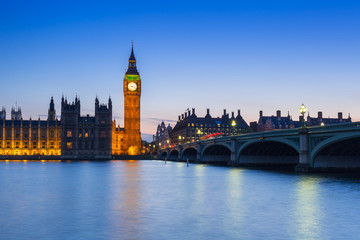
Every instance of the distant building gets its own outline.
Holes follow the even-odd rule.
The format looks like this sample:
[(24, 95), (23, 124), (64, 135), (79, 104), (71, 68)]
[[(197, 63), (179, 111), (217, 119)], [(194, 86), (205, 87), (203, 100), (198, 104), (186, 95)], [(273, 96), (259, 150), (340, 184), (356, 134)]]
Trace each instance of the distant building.
[[(262, 132), (282, 129), (286, 129), (297, 128), (302, 126), (302, 116), (299, 116), (299, 120), (297, 121), (292, 120), (292, 118), (289, 114), (289, 112), (287, 116), (281, 116), (281, 111), (277, 109), (276, 116), (263, 116), (263, 111), (259, 111), (259, 118), (258, 122), (251, 122), (250, 127), (254, 130), (252, 131)], [(343, 118), (341, 112), (338, 113), (338, 118), (323, 118), (322, 112), (318, 112), (317, 118), (308, 116), (305, 122), (306, 126), (316, 126), (342, 123), (351, 122), (351, 118), (350, 116), (346, 119)]]
[[(293, 121), (291, 115), (290, 117), (289, 112), (287, 116), (281, 116), (281, 112), (282, 111), (278, 110), (276, 112), (276, 116), (273, 115), (269, 116), (265, 116), (263, 115), (263, 111), (259, 111), (259, 118), (258, 123), (256, 127), (256, 131), (261, 132), (283, 129), (285, 129), (296, 128), (301, 126), (301, 122), (299, 121)], [(254, 124), (252, 124), (252, 128), (255, 128)]]
[(0, 155), (5, 155), (9, 156), (13, 155), (34, 156), (41, 156), (56, 155), (60, 156), (61, 152), (60, 147), (61, 136), (60, 132), (61, 128), (60, 121), (56, 120), (56, 115), (53, 98), (51, 98), (50, 105), (48, 112), (48, 116), (47, 120), (32, 120), (31, 118), (28, 120), (23, 120), (21, 110), (21, 108), (12, 108), (11, 113), (11, 120), (6, 120), (6, 110), (4, 106), (0, 112), (0, 126), (2, 126), (0, 133)]
[(169, 123), (167, 127), (166, 128), (164, 121), (162, 121), (161, 124), (159, 124), (157, 128), (156, 135), (154, 136), (154, 140), (155, 144), (159, 145), (159, 143), (163, 146), (169, 143), (170, 139), (170, 135), (172, 130), (172, 128)]
[[(170, 134), (170, 143), (175, 145), (181, 143), (197, 141), (202, 137), (207, 136), (213, 134), (219, 136), (227, 136), (240, 133), (242, 131), (249, 129), (249, 127), (240, 114), (240, 110), (239, 109), (236, 118), (233, 111), (230, 118), (225, 108), (223, 114), (220, 119), (220, 117), (215, 118), (211, 117), (209, 108), (206, 113), (205, 117), (198, 117), (195, 113), (195, 109), (193, 108), (191, 113), (189, 110), (180, 116), (179, 115), (177, 123), (172, 130)], [(234, 126), (231, 124), (234, 123)]]
[(61, 106), (61, 159), (72, 159), (76, 160), (81, 159), (111, 159), (112, 153), (112, 102), (109, 97), (108, 105), (100, 104), (97, 98), (95, 100), (95, 116), (91, 117), (89, 115), (85, 116), (80, 116), (80, 100), (76, 97), (74, 102), (70, 103), (63, 96)]
[(323, 125), (336, 124), (343, 123), (352, 122), (350, 115), (350, 113), (347, 119), (346, 117), (344, 120), (342, 112), (338, 112), (338, 117), (336, 118), (323, 118), (323, 116), (322, 112), (318, 112), (318, 114), (317, 118), (313, 117), (310, 117), (309, 113), (306, 121), (306, 125), (309, 126), (316, 126)]

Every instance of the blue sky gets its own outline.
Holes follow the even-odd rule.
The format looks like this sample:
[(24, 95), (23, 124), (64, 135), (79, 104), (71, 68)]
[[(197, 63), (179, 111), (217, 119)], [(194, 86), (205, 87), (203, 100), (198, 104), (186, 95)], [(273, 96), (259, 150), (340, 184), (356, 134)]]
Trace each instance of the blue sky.
[(220, 116), (224, 108), (229, 112), (241, 109), (242, 116), (249, 122), (257, 120), (259, 110), (263, 110), (265, 115), (273, 115), (278, 108), (285, 116), (289, 110), (294, 119), (298, 118), (298, 109), (303, 101), (313, 117), (322, 110), (324, 117), (337, 117), (337, 112), (350, 113), (354, 120), (360, 120), (360, 80), (360, 1), (306, 1), (287, 0), (283, 1), (102, 1), (4, 1), (0, 2), (0, 76), (1, 86), (0, 105), (5, 106), (9, 116), (11, 107), (16, 104), (22, 108), (24, 118), (46, 115), (50, 98), (54, 96), (57, 111), (60, 115), (60, 101), (62, 93), (69, 99), (74, 99), (76, 94), (80, 96), (83, 114), (94, 114), (94, 97), (99, 96), (101, 102), (106, 102), (109, 95), (113, 98), (114, 117), (123, 126), (123, 102), (122, 83), (133, 40), (135, 53), (142, 80), (142, 133), (153, 134), (160, 120), (174, 120), (188, 108), (195, 108), (199, 117), (204, 115), (209, 107), (213, 116)]

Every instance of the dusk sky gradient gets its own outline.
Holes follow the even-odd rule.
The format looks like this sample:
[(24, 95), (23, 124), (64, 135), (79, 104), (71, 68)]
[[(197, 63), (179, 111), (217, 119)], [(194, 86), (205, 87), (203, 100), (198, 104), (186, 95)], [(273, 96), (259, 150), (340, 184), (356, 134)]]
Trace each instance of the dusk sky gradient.
[(274, 115), (279, 108), (285, 116), (289, 110), (294, 119), (298, 119), (300, 106), (303, 101), (312, 116), (316, 116), (318, 111), (323, 111), (324, 117), (337, 117), (337, 112), (342, 111), (346, 118), (349, 112), (354, 121), (360, 121), (360, 1), (318, 1), (314, 0), (258, 1), (8, 1), (1, 0), (0, 5), (0, 73), (1, 89), (0, 106), (6, 107), (9, 119), (11, 107), (17, 103), (22, 109), (24, 119), (40, 117), (46, 119), (50, 98), (54, 97), (57, 114), (60, 115), (60, 104), (62, 93), (71, 101), (77, 94), (81, 100), (82, 114), (94, 114), (94, 101), (96, 96), (105, 104), (110, 94), (113, 101), (113, 116), (122, 127), (124, 114), (123, 80), (131, 50), (131, 42), (134, 41), (134, 50), (142, 80), (141, 113), (141, 132), (147, 134), (154, 134), (157, 126), (161, 120), (174, 120), (188, 108), (196, 108), (197, 116), (204, 116), (208, 107), (212, 116), (221, 116), (224, 107), (229, 112), (241, 109), (241, 114), (247, 122), (258, 120), (259, 110), (263, 110), (265, 115)]

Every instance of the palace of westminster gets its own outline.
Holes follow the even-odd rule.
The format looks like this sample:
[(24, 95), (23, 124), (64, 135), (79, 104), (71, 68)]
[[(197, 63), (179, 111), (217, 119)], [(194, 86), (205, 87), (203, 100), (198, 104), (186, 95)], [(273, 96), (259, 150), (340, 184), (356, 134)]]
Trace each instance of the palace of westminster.
[(61, 120), (57, 120), (53, 97), (51, 97), (47, 120), (31, 120), (22, 120), (21, 108), (11, 109), (11, 119), (6, 120), (6, 110), (4, 107), (0, 112), (0, 156), (4, 157), (13, 155), (26, 157), (35, 156), (52, 156), (63, 159), (75, 160), (78, 159), (110, 159), (114, 156), (121, 155), (141, 155), (140, 112), (141, 80), (137, 67), (133, 49), (132, 48), (128, 67), (123, 81), (124, 103), (124, 128), (117, 127), (115, 120), (112, 122), (112, 102), (110, 97), (107, 104), (100, 104), (98, 98), (95, 99), (95, 116), (81, 116), (80, 111), (80, 100), (76, 97), (74, 102), (69, 102), (66, 98), (62, 97), (61, 104)]

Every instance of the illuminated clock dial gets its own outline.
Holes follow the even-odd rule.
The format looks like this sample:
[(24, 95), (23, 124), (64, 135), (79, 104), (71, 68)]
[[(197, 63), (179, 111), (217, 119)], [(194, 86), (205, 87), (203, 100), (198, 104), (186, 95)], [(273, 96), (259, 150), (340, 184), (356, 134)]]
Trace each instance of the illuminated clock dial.
[(130, 82), (128, 85), (128, 89), (131, 91), (135, 91), (137, 88), (137, 84), (134, 82)]

